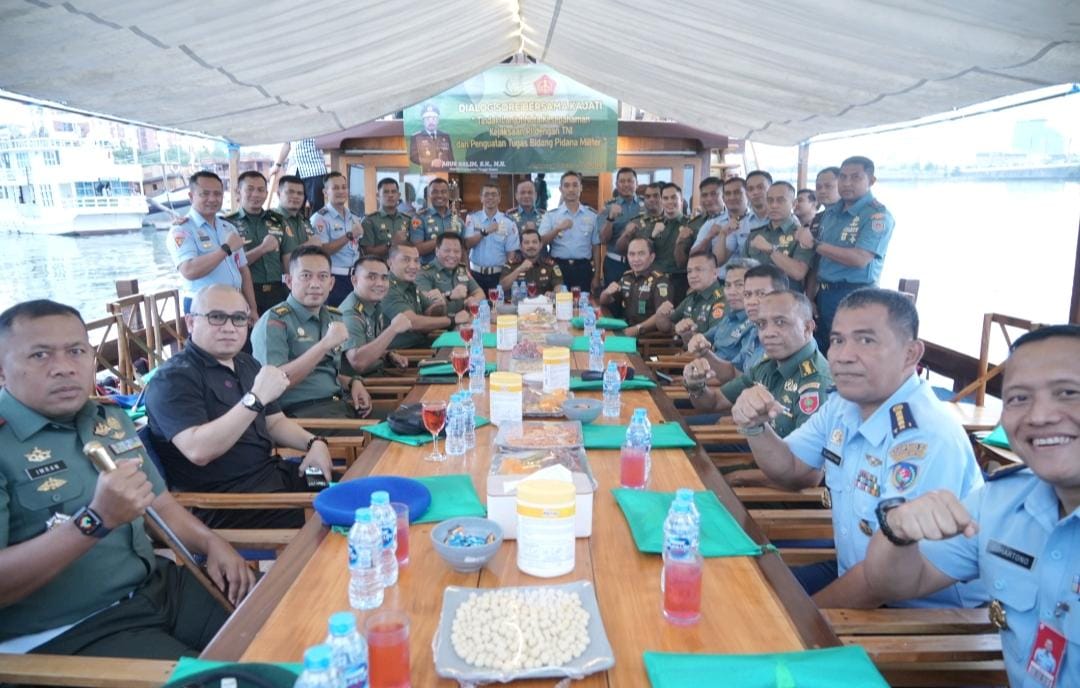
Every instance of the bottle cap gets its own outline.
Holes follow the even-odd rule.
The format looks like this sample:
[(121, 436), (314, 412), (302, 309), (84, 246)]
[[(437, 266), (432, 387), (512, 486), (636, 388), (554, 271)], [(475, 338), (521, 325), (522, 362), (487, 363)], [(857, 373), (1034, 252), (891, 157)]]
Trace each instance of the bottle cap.
[(371, 494), (371, 505), (380, 505), (389, 504), (389, 495), (387, 491), (379, 490), (381, 491), (376, 491)]
[(356, 508), (355, 515), (355, 521), (358, 523), (368, 523), (372, 522), (372, 519), (370, 509), (367, 507)]
[(607, 364), (607, 371), (612, 371), (618, 374), (617, 366), (614, 360), (609, 360)]
[(304, 665), (305, 669), (318, 670), (329, 670), (331, 666), (332, 651), (330, 647), (324, 644), (320, 644), (311, 647), (306, 650), (304, 654)]
[(693, 490), (686, 488), (679, 488), (676, 492), (676, 500), (688, 502), (693, 502)]
[(354, 614), (349, 611), (341, 611), (331, 615), (328, 622), (329, 630), (332, 635), (339, 636), (347, 635), (356, 629), (356, 620)]

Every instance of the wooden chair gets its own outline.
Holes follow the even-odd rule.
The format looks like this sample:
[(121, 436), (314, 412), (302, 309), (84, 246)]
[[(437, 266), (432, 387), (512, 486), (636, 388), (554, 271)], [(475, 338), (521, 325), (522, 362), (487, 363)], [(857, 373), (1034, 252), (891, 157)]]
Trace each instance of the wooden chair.
[(155, 359), (154, 330), (148, 324), (150, 320), (147, 301), (144, 295), (134, 294), (109, 303), (106, 307), (116, 320), (117, 328), (118, 358), (118, 367), (121, 372), (120, 381), (121, 393), (130, 394), (142, 389), (141, 375), (136, 372), (134, 361), (141, 353), (145, 358), (151, 368), (162, 361)]
[(123, 381), (124, 375), (118, 364), (120, 355), (118, 341), (114, 336), (118, 326), (116, 317), (112, 315), (106, 317), (86, 322), (89, 340), (94, 349), (95, 361), (95, 372), (102, 372), (106, 371), (112, 374), (119, 380)]
[(150, 362), (152, 369), (164, 361), (167, 349), (174, 353), (183, 348), (187, 339), (187, 332), (178, 290), (173, 289), (145, 295), (145, 310), (149, 317), (149, 321), (146, 326), (152, 334), (153, 352)]
[(987, 608), (972, 609), (825, 609), (821, 612), (844, 644), (863, 646), (891, 686), (1004, 686), (1008, 684), (1001, 652), (1001, 638), (989, 621)]
[(980, 352), (978, 372), (980, 376), (955, 394), (951, 401), (956, 403), (973, 393), (975, 394), (975, 407), (985, 407), (987, 383), (1001, 373), (1004, 368), (1004, 363), (989, 367), (990, 341), (994, 325), (998, 326), (1007, 345), (1011, 347), (1013, 339), (1008, 328), (1021, 329), (1028, 332), (1038, 329), (1041, 325), (1028, 320), (995, 313), (988, 313), (984, 315), (980, 346)]

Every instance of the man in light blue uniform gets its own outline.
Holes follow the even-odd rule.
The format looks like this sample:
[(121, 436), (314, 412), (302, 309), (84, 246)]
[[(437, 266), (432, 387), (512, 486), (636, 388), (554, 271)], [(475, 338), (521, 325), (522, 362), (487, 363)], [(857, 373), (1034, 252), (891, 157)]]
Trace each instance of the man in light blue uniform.
[(628, 167), (623, 167), (616, 173), (616, 195), (604, 207), (597, 217), (597, 227), (601, 243), (606, 245), (607, 249), (603, 263), (603, 282), (605, 286), (619, 280), (627, 268), (627, 259), (617, 248), (616, 243), (629, 222), (642, 213), (643, 201), (636, 196), (637, 180), (636, 171)]
[(691, 220), (690, 226), (697, 231), (691, 251), (691, 255), (701, 252), (708, 252), (715, 255), (715, 250), (719, 243), (724, 227), (729, 223), (730, 217), (727, 209), (722, 202), (723, 181), (716, 177), (708, 177), (699, 184), (699, 201), (701, 205), (701, 212)]
[(241, 291), (253, 314), (258, 313), (251, 276), (243, 246), (244, 240), (233, 225), (216, 216), (223, 203), (223, 182), (215, 173), (205, 170), (194, 173), (189, 179), (189, 195), (191, 207), (185, 219), (170, 228), (170, 239), (167, 244), (170, 255), (183, 280), (182, 293), (184, 314), (188, 313), (195, 294), (202, 288), (211, 284), (226, 284)]
[(579, 201), (582, 188), (581, 176), (578, 172), (568, 171), (562, 175), (560, 182), (562, 201), (559, 207), (545, 214), (539, 229), (543, 244), (550, 247), (550, 253), (561, 269), (568, 288), (578, 287), (585, 293), (595, 286), (599, 288), (599, 271), (594, 272), (594, 264), (599, 266), (600, 238), (596, 222), (597, 213)]
[(800, 228), (795, 235), (803, 248), (813, 249), (819, 257), (817, 272), (818, 291), (816, 295), (818, 314), (817, 338), (823, 352), (827, 352), (832, 319), (841, 300), (850, 292), (861, 287), (877, 285), (894, 225), (893, 218), (884, 205), (874, 199), (870, 189), (875, 182), (873, 161), (861, 156), (855, 156), (845, 160), (841, 165), (838, 183), (841, 201), (828, 207), (822, 219), (819, 239), (815, 239), (808, 228)]
[[(768, 424), (780, 410), (776, 400), (762, 388), (750, 388), (740, 396), (731, 412), (734, 423), (747, 438), (757, 463), (768, 478), (792, 490), (818, 485), (823, 472), (832, 511), (837, 560), (795, 568), (792, 572), (820, 607), (853, 607), (878, 606), (863, 575), (862, 562), (877, 524), (875, 510), (880, 502), (895, 496), (912, 497), (943, 488), (965, 496), (984, 482), (964, 429), (935, 396), (929, 384), (914, 373), (925, 347), (917, 338), (918, 315), (910, 301), (898, 292), (870, 288), (853, 292), (838, 308), (828, 361), (837, 392), (804, 424), (781, 441)], [(951, 586), (932, 595), (902, 602), (901, 606), (976, 606), (986, 601), (985, 592), (977, 586)]]
[[(728, 212), (728, 222), (718, 234), (717, 240), (713, 242), (713, 250), (719, 265), (719, 275), (722, 280), (726, 274), (727, 265), (733, 257), (746, 256), (745, 247), (751, 230), (769, 222), (764, 208), (758, 213), (750, 207), (747, 192), (747, 180), (737, 177), (724, 180), (724, 202)], [(764, 173), (759, 173), (755, 185), (765, 181)]]
[(519, 181), (515, 191), (515, 200), (518, 205), (505, 214), (516, 224), (520, 237), (520, 232), (526, 229), (538, 229), (541, 221), (545, 213), (545, 209), (536, 206), (537, 196), (536, 184), (530, 179), (526, 178)]
[(903, 504), (891, 503), (879, 510), (881, 531), (870, 543), (865, 568), (870, 587), (883, 601), (924, 595), (953, 583), (977, 578), (985, 583), (991, 599), (989, 619), (1000, 630), (1005, 666), (1012, 688), (1080, 685), (1080, 492), (1080, 462), (1076, 448), (1080, 433), (1080, 325), (1060, 325), (1041, 328), (1017, 339), (1004, 369), (1002, 423), (1013, 449), (1024, 462), (995, 472), (984, 487), (962, 498), (940, 491)]
[(724, 288), (726, 307), (725, 313), (713, 327), (703, 333), (693, 335), (687, 343), (688, 352), (693, 353), (711, 348), (720, 359), (731, 360), (740, 352), (742, 340), (753, 327), (745, 310), (744, 290), (745, 286), (744, 278), (747, 270), (758, 265), (756, 261), (745, 258), (734, 258), (729, 266), (725, 277)]
[(349, 275), (350, 269), (360, 254), (358, 244), (363, 235), (363, 230), (360, 217), (352, 213), (348, 205), (348, 182), (345, 176), (338, 172), (331, 172), (326, 177), (324, 188), (326, 205), (311, 216), (310, 224), (322, 243), (322, 249), (331, 256), (331, 271), (334, 276), (334, 284), (326, 303), (336, 308), (352, 291)]
[(511, 261), (520, 247), (517, 225), (499, 209), (501, 195), (497, 185), (490, 183), (485, 183), (481, 191), (482, 209), (470, 214), (467, 218), (464, 233), (465, 248), (469, 249), (469, 268), (473, 277), (484, 291), (497, 287), (503, 265)]
[(434, 178), (428, 184), (427, 193), (430, 206), (420, 211), (412, 218), (408, 235), (408, 243), (416, 247), (420, 255), (421, 264), (426, 265), (435, 259), (435, 244), (438, 236), (447, 232), (462, 233), (464, 224), (453, 212), (450, 203), (450, 188), (448, 182), (441, 178)]

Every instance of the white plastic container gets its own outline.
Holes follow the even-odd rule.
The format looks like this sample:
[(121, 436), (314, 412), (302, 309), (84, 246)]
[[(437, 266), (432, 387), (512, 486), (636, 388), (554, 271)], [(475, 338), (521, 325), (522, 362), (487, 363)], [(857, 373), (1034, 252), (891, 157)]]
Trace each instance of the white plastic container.
[(517, 563), (519, 570), (529, 575), (545, 578), (560, 576), (572, 571), (575, 563), (575, 488), (571, 482), (538, 479), (525, 481), (518, 486), (517, 509), (518, 522), (517, 545)]
[(505, 423), (521, 423), (523, 414), (522, 376), (520, 374), (500, 371), (492, 373), (489, 378), (489, 407), (489, 415), (492, 423), (499, 426)]
[(555, 311), (556, 319), (560, 321), (568, 321), (572, 319), (573, 315), (573, 295), (569, 292), (557, 292), (555, 295)]
[[(528, 460), (528, 455), (541, 455), (545, 450), (525, 450), (516, 452), (499, 452), (493, 460), (486, 484), (488, 517), (500, 525), (506, 540), (517, 539), (518, 518), (517, 511), (517, 490), (527, 476), (521, 474), (516, 464), (504, 466), (503, 461), (507, 459), (520, 463), (522, 459)], [(574, 537), (590, 537), (592, 533), (594, 495), (597, 485), (583, 449), (554, 450), (552, 458), (567, 468), (575, 491), (575, 514)], [(543, 459), (539, 465), (545, 468), (553, 463)], [(559, 459), (568, 456), (568, 461)]]
[(497, 318), (496, 329), (497, 327), (497, 351), (511, 351), (516, 346), (518, 337), (518, 317), (515, 315), (503, 315), (499, 314)]
[(565, 347), (545, 347), (543, 351), (543, 393), (548, 394), (560, 390), (569, 390), (570, 378), (570, 350)]

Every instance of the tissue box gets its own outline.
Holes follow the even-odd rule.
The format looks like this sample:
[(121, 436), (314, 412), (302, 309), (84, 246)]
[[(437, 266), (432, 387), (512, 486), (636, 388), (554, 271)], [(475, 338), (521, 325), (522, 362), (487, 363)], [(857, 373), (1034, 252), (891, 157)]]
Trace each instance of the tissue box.
[(523, 480), (536, 475), (539, 471), (550, 472), (553, 467), (561, 467), (568, 471), (576, 492), (575, 517), (575, 537), (590, 537), (592, 528), (593, 498), (597, 485), (590, 469), (584, 449), (579, 447), (570, 449), (498, 451), (493, 458), (487, 481), (487, 502), (488, 518), (497, 522), (502, 529), (505, 539), (516, 539), (517, 523), (516, 501), (518, 484)]

